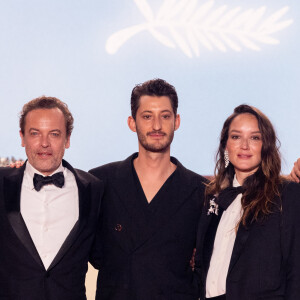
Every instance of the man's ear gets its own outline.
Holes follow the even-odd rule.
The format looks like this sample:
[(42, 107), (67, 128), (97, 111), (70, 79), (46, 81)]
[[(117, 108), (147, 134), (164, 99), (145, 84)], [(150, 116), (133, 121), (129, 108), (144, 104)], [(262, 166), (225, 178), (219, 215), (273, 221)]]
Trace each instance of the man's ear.
[(23, 134), (20, 129), (19, 133), (21, 138), (21, 146), (24, 147), (25, 147), (24, 135)]
[(65, 145), (65, 149), (68, 149), (70, 146), (70, 140), (71, 134), (68, 136), (67, 137)]
[(175, 130), (177, 130), (180, 126), (180, 116), (178, 113), (175, 118)]
[(131, 116), (129, 116), (127, 122), (128, 125), (131, 131), (132, 130), (134, 132), (136, 132), (136, 123), (133, 117)]

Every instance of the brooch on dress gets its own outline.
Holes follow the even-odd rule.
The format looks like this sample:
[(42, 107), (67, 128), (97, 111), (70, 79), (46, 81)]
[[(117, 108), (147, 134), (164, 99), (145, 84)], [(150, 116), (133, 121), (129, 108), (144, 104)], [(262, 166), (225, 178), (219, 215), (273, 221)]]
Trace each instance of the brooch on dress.
[(218, 205), (215, 201), (216, 198), (215, 197), (213, 198), (209, 201), (210, 206), (208, 210), (207, 215), (213, 214), (218, 215), (218, 210), (219, 212)]

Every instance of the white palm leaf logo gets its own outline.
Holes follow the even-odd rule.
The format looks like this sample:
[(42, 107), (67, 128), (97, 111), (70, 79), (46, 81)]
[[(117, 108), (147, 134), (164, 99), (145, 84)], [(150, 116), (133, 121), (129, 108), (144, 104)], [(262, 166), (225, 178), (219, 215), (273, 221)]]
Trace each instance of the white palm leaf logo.
[(243, 47), (253, 50), (260, 51), (260, 44), (278, 44), (279, 40), (275, 39), (272, 34), (285, 28), (291, 25), (293, 21), (291, 19), (280, 21), (290, 8), (284, 7), (264, 19), (266, 7), (261, 7), (257, 9), (242, 10), (239, 6), (231, 9), (225, 5), (214, 8), (214, 0), (209, 0), (198, 7), (198, 0), (164, 0), (164, 1), (155, 17), (152, 9), (146, 0), (134, 0), (140, 11), (146, 19), (145, 23), (140, 24), (120, 30), (109, 37), (106, 44), (106, 51), (110, 54), (115, 54), (124, 43), (137, 34), (145, 30), (149, 32), (154, 38), (167, 47), (174, 48), (178, 47), (187, 57), (200, 56), (200, 46), (204, 47), (210, 50), (216, 49), (225, 53), (229, 49), (236, 51), (241, 51)]

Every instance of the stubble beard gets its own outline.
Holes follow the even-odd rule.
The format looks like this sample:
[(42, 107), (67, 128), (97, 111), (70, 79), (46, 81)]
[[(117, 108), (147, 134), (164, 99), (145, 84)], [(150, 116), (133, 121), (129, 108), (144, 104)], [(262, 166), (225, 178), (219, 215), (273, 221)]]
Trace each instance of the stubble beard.
[(168, 135), (164, 133), (167, 138), (167, 140), (163, 142), (158, 143), (156, 142), (152, 143), (148, 143), (147, 140), (147, 136), (149, 133), (146, 134), (146, 136), (137, 129), (139, 128), (136, 128), (136, 130), (139, 142), (142, 147), (147, 151), (157, 153), (162, 153), (166, 152), (169, 148), (173, 140), (174, 136), (174, 131), (173, 131)]

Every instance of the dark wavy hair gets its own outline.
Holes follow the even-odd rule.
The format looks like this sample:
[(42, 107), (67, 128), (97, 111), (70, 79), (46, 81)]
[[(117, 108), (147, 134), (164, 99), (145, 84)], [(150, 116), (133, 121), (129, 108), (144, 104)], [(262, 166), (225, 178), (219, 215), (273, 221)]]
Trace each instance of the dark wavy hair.
[(218, 194), (225, 188), (232, 185), (235, 172), (234, 167), (231, 163), (225, 169), (224, 153), (228, 139), (229, 129), (232, 122), (238, 115), (245, 114), (251, 114), (257, 119), (259, 129), (261, 133), (262, 139), (261, 162), (256, 172), (246, 178), (243, 184), (244, 191), (241, 201), (244, 212), (241, 221), (244, 225), (262, 219), (272, 212), (273, 202), (275, 195), (279, 196), (279, 187), (283, 179), (280, 175), (281, 169), (281, 160), (279, 151), (280, 143), (276, 136), (273, 126), (270, 121), (261, 111), (254, 107), (244, 104), (235, 108), (233, 114), (228, 117), (224, 124), (221, 132), (219, 148), (216, 157), (215, 178), (207, 185), (206, 192), (207, 197)]
[(38, 109), (50, 109), (57, 108), (62, 111), (63, 114), (65, 119), (66, 128), (66, 132), (67, 136), (70, 136), (72, 132), (73, 128), (73, 124), (74, 120), (72, 115), (68, 108), (67, 104), (63, 102), (57, 98), (53, 97), (41, 96), (30, 101), (24, 105), (21, 112), (20, 113), (20, 119), (19, 121), (20, 129), (23, 135), (25, 134), (25, 129), (26, 117), (29, 112)]
[(140, 97), (145, 95), (152, 96), (165, 96), (169, 97), (173, 111), (176, 117), (178, 105), (178, 98), (177, 93), (174, 86), (173, 86), (164, 80), (162, 79), (157, 78), (157, 79), (150, 80), (140, 84), (136, 85), (133, 89), (131, 95), (131, 114), (134, 120), (136, 119), (136, 113), (139, 107), (139, 103)]

